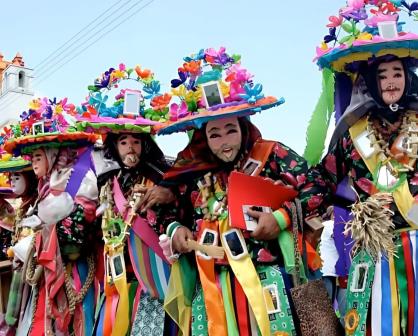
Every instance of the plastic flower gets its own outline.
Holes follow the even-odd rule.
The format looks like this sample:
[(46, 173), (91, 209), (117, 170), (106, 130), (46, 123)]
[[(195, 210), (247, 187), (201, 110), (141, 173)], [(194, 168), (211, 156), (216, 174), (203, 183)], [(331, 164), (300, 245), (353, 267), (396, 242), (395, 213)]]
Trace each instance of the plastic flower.
[(184, 100), (182, 101), (180, 105), (174, 103), (170, 105), (169, 114), (168, 116), (170, 121), (176, 121), (179, 119), (183, 118), (188, 115), (190, 114), (188, 110), (188, 107)]
[(348, 0), (347, 2), (348, 6), (354, 8), (354, 9), (358, 9), (363, 8), (365, 4), (364, 0)]
[(357, 36), (357, 40), (362, 40), (366, 41), (368, 40), (372, 40), (373, 36), (373, 35), (367, 32), (363, 32), (361, 33)]
[(194, 76), (198, 76), (200, 74), (201, 70), (201, 61), (196, 61), (192, 60), (192, 61), (184, 63), (182, 68), (179, 68), (179, 71), (189, 73)]
[(398, 17), (398, 15), (396, 14), (384, 14), (381, 12), (377, 12), (375, 15), (370, 18), (365, 20), (364, 22), (367, 26), (372, 27), (377, 27), (378, 22), (397, 21)]
[(143, 91), (148, 94), (147, 95), (143, 97), (146, 99), (152, 99), (156, 96), (159, 95), (160, 89), (160, 85), (159, 81), (153, 80), (148, 84), (143, 86)]
[(151, 78), (153, 75), (152, 71), (149, 69), (143, 69), (143, 71), (139, 65), (138, 64), (135, 68), (135, 71), (138, 77), (138, 78), (145, 79)]
[(42, 105), (40, 99), (34, 99), (30, 101), (29, 105), (29, 109), (37, 111)]
[(88, 103), (93, 106), (98, 111), (106, 107), (106, 102), (108, 98), (107, 94), (103, 97), (101, 92), (98, 92), (90, 96)]
[(204, 49), (201, 49), (197, 54), (193, 54), (190, 56), (188, 56), (184, 57), (184, 61), (187, 62), (189, 62), (193, 60), (196, 61), (203, 60), (205, 57), (205, 53)]
[(213, 48), (210, 48), (205, 51), (206, 55), (205, 54), (205, 59), (207, 63), (218, 65), (225, 65), (229, 63), (233, 63), (234, 59), (229, 56), (225, 51), (225, 47), (220, 47), (219, 51), (217, 51)]
[(325, 26), (329, 28), (334, 28), (340, 26), (342, 23), (344, 18), (340, 15), (338, 17), (336, 16), (330, 16), (329, 19), (330, 23), (329, 23)]
[(125, 65), (121, 63), (119, 66), (119, 69), (115, 70), (112, 71), (111, 74), (110, 82), (118, 81), (122, 79), (126, 78)]
[(252, 86), (248, 83), (244, 85), (245, 94), (239, 94), (240, 97), (245, 100), (250, 104), (254, 104), (258, 100), (263, 98), (265, 94), (262, 94), (262, 86), (261, 84), (257, 84), (253, 86)]
[(167, 93), (165, 93), (165, 94), (153, 97), (150, 103), (150, 104), (154, 110), (162, 110), (167, 107), (171, 99), (171, 95)]

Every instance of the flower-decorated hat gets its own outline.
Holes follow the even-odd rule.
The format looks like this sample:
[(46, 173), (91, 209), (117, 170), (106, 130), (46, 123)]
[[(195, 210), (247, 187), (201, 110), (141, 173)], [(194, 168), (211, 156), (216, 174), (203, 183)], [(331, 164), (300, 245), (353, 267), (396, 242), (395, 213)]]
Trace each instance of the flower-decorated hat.
[(322, 92), (311, 118), (307, 131), (307, 144), (303, 155), (310, 165), (314, 165), (320, 161), (325, 145), (325, 141), (331, 117), (334, 112), (337, 122), (343, 114), (350, 102), (353, 83), (362, 66), (386, 56), (393, 56), (406, 60), (413, 66), (418, 65), (418, 35), (403, 30), (404, 24), (403, 19), (413, 18), (418, 20), (418, 1), (409, 4), (405, 1), (395, 0), (347, 0), (346, 5), (340, 9), (336, 16), (329, 16), (329, 23), (325, 26), (329, 29), (320, 46), (316, 48), (316, 55), (315, 60), (322, 71)]
[(348, 0), (347, 5), (341, 8), (336, 16), (330, 16), (328, 25), (329, 32), (324, 38), (321, 46), (317, 48), (316, 60), (320, 68), (327, 68), (337, 72), (356, 72), (355, 64), (362, 61), (367, 61), (381, 56), (392, 55), (402, 58), (418, 59), (418, 35), (414, 33), (403, 31), (404, 22), (400, 21), (403, 13), (406, 18), (411, 17), (418, 20), (418, 2), (409, 4), (405, 1), (395, 0)]
[(201, 127), (204, 123), (214, 119), (236, 116), (248, 116), (284, 103), (284, 98), (278, 99), (272, 96), (264, 97), (262, 84), (255, 84), (252, 80), (252, 75), (240, 65), (240, 55), (229, 55), (222, 46), (218, 52), (214, 49), (201, 49), (198, 53), (184, 58), (184, 63), (178, 70), (178, 78), (171, 80), (172, 95), (178, 99), (178, 103), (172, 102), (168, 114), (169, 120), (161, 125), (156, 127), (158, 134), (168, 134)]
[(27, 171), (32, 169), (31, 164), (30, 157), (29, 159), (26, 155), (22, 156), (16, 157), (6, 152), (1, 148), (0, 149), (0, 173), (8, 173)]
[[(78, 130), (102, 134), (127, 132), (138, 133), (151, 133), (152, 127), (162, 121), (167, 121), (168, 106), (171, 96), (168, 94), (160, 94), (160, 82), (154, 78), (153, 72), (148, 69), (143, 69), (139, 66), (132, 68), (127, 68), (124, 64), (120, 64), (117, 69), (111, 68), (94, 81), (93, 85), (88, 86), (89, 94), (85, 103), (78, 109), (77, 126)], [(141, 87), (141, 89), (121, 89), (116, 96), (113, 105), (107, 102), (109, 97), (107, 94), (110, 90), (118, 88), (122, 81), (130, 81)]]
[(96, 141), (98, 136), (89, 133), (76, 131), (74, 127), (76, 114), (74, 105), (68, 103), (66, 98), (59, 101), (55, 98), (51, 100), (47, 98), (39, 98), (31, 101), (28, 110), (22, 113), (20, 122), (7, 127), (2, 137), (4, 142), (4, 148), (7, 152), (17, 156), (30, 153), (36, 149), (42, 147), (58, 147), (62, 146), (83, 147)]

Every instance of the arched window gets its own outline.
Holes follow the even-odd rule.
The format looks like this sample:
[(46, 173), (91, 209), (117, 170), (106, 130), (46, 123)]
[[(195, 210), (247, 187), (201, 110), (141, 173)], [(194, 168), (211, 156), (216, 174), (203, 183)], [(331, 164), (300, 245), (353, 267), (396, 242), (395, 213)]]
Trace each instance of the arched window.
[(25, 88), (26, 83), (24, 82), (26, 82), (25, 73), (24, 71), (20, 71), (18, 75), (18, 87), (23, 88)]

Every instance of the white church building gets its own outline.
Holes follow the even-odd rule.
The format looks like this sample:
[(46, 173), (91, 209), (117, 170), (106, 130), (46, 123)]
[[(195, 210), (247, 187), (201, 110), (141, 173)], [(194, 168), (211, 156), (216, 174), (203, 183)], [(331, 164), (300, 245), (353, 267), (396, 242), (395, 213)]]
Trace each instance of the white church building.
[(31, 86), (33, 78), (33, 70), (25, 66), (23, 58), (18, 52), (12, 61), (6, 61), (0, 52), (0, 128), (10, 123), (19, 119), (20, 114), (28, 108), (28, 104), (34, 97), (34, 93)]

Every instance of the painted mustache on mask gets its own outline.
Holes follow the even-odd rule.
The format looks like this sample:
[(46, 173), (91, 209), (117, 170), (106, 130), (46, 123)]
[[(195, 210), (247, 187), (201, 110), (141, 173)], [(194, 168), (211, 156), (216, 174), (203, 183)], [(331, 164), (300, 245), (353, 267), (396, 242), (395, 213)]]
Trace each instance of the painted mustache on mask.
[(131, 164), (135, 164), (139, 162), (139, 156), (134, 153), (130, 153), (125, 156), (124, 161), (125, 164), (129, 163)]

